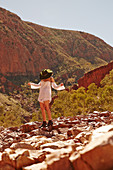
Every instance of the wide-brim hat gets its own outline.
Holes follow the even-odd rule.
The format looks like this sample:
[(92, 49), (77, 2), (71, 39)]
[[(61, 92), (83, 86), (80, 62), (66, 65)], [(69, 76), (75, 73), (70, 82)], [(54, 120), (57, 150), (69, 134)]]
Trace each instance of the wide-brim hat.
[(49, 69), (45, 69), (41, 71), (40, 73), (40, 77), (41, 81), (42, 79), (46, 79), (51, 77), (53, 73), (53, 71)]

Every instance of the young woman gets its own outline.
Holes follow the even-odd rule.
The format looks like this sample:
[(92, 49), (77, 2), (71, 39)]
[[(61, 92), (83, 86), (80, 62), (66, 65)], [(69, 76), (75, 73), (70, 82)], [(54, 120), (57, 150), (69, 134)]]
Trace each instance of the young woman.
[[(62, 83), (58, 85), (55, 82), (53, 76), (52, 78), (53, 71), (49, 69), (44, 69), (44, 71), (43, 69), (41, 73), (40, 71), (40, 77), (41, 81), (38, 84), (32, 83), (31, 82), (27, 84), (31, 86), (31, 89), (36, 89), (40, 88), (38, 100), (40, 104), (40, 107), (42, 112), (43, 122), (41, 126), (39, 127), (44, 127), (48, 126), (49, 127), (53, 125), (52, 116), (51, 118), (51, 113), (50, 109), (49, 104), (51, 101), (51, 87), (55, 89), (56, 90), (64, 90), (65, 88), (63, 84), (64, 83)], [(47, 111), (48, 117), (48, 123), (47, 125), (46, 119), (46, 115), (45, 110)]]

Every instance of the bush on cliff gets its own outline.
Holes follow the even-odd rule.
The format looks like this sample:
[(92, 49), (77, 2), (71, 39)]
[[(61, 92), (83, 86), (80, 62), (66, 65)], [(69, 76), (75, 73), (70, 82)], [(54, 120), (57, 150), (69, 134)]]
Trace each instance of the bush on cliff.
[(26, 116), (28, 116), (31, 114), (29, 113), (25, 110), (22, 107), (21, 109), (21, 105), (18, 103), (20, 102), (18, 102), (11, 97), (8, 96), (1, 93), (0, 94), (0, 126), (8, 127), (9, 126), (19, 126), (27, 121), (23, 118)]
[(106, 75), (103, 79), (102, 81), (101, 79), (100, 85), (101, 83), (101, 87), (103, 87), (107, 85), (113, 85), (113, 69), (112, 69), (109, 74)]
[(10, 93), (11, 96), (18, 101), (19, 101), (20, 105), (21, 103), (22, 108), (29, 112), (33, 112), (37, 110), (35, 109), (39, 109), (38, 94), (39, 96), (39, 94), (37, 90), (31, 90), (31, 89), (27, 84), (27, 82), (24, 83), (26, 84), (21, 85), (21, 87), (20, 91), (16, 91), (16, 90), (12, 93)]
[(58, 115), (65, 116), (74, 116), (78, 114), (87, 114), (93, 112), (94, 110), (101, 111), (107, 111), (105, 110), (113, 111), (113, 85), (105, 85), (107, 86), (97, 88), (97, 86), (93, 83), (91, 84), (90, 84), (87, 91), (82, 87), (81, 87), (77, 90), (73, 90), (69, 92), (61, 91), (63, 92), (58, 92), (58, 98), (56, 98), (52, 106), (52, 109), (53, 117), (57, 117)]
[[(105, 110), (113, 111), (113, 104), (112, 106), (113, 100), (113, 70), (112, 70), (109, 75), (106, 76), (101, 82), (101, 87), (98, 88), (94, 83), (90, 84), (87, 90), (86, 91), (84, 87), (82, 87), (76, 90), (66, 91), (61, 91), (57, 92), (58, 98), (55, 99), (51, 109), (53, 119), (61, 116), (75, 116), (78, 114), (87, 114), (93, 112), (94, 110), (101, 111), (107, 111)], [(0, 95), (0, 126), (18, 126), (23, 123), (25, 122), (24, 116), (29, 115), (32, 113), (31, 121), (42, 120), (42, 116), (38, 100), (38, 91), (36, 90), (32, 90), (27, 86), (27, 82), (25, 84), (21, 86), (21, 90), (20, 91), (16, 91), (16, 89), (9, 97), (5, 95), (1, 94)], [(53, 90), (53, 95), (54, 97), (55, 93)]]

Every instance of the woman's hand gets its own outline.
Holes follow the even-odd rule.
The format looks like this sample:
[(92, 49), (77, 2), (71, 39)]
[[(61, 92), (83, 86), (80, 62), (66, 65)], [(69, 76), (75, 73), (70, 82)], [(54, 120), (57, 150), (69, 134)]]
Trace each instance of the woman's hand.
[(28, 86), (32, 85), (30, 84), (32, 83), (28, 82)]
[(59, 85), (64, 86), (64, 84), (62, 83)]

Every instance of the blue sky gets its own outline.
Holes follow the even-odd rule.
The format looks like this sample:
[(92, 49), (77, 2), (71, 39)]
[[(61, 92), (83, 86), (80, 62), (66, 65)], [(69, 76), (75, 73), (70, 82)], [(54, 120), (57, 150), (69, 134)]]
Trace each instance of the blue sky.
[(53, 28), (64, 29), (68, 30), (83, 31), (94, 35), (102, 39), (107, 43), (113, 47), (113, 0), (17, 0), (19, 1), (13, 0), (0, 0), (0, 6), (10, 11), (15, 13), (19, 16), (20, 16), (22, 20), (27, 21), (28, 21), (45, 26)]

